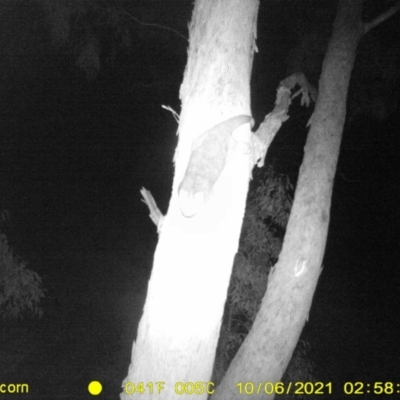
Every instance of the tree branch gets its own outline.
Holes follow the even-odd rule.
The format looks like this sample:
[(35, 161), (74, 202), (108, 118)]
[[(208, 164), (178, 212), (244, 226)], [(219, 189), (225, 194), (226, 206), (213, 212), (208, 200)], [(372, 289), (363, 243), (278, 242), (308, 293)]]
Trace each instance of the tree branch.
[(369, 22), (364, 24), (364, 34), (365, 34), (392, 16), (398, 11), (400, 10), (400, 2), (398, 2), (398, 3), (390, 8), (385, 12), (381, 14), (376, 18)]
[[(311, 101), (316, 102), (318, 94), (317, 90), (313, 86), (309, 84), (303, 73), (295, 73), (280, 82), (277, 93), (274, 110), (266, 116), (258, 129), (252, 137), (253, 155), (253, 161), (260, 168), (264, 165), (265, 157), (270, 144), (283, 123), (289, 118), (288, 112), (290, 104), (295, 97), (301, 95), (301, 105), (309, 106)], [(300, 86), (299, 90), (293, 94), (290, 93), (296, 86)]]
[(144, 26), (155, 27), (162, 29), (168, 30), (176, 34), (188, 42), (188, 40), (186, 37), (176, 30), (167, 26), (162, 25), (155, 23), (150, 23), (144, 22), (135, 17), (130, 13), (127, 10), (120, 8), (120, 13), (126, 15), (136, 22)]
[(142, 195), (143, 199), (142, 200), (148, 207), (150, 211), (150, 217), (153, 222), (157, 227), (157, 231), (160, 232), (164, 216), (163, 215), (157, 206), (157, 205), (151, 193), (143, 187), (140, 191)]

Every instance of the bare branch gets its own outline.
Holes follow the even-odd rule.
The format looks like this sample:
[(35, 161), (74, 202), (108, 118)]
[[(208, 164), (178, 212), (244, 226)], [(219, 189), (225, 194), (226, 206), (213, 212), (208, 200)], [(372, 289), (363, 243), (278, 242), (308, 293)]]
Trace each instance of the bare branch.
[(150, 211), (150, 217), (153, 222), (157, 227), (157, 231), (160, 232), (161, 227), (164, 216), (158, 208), (156, 203), (151, 193), (143, 187), (140, 191), (142, 195), (143, 199), (142, 200), (148, 207)]
[(393, 16), (396, 12), (400, 10), (400, 2), (398, 2), (398, 3), (390, 8), (385, 12), (379, 15), (378, 17), (373, 20), (369, 22), (364, 24), (364, 34), (365, 34), (369, 31), (377, 26), (381, 23)]
[[(318, 92), (307, 80), (303, 73), (295, 73), (281, 81), (277, 93), (274, 110), (266, 116), (257, 131), (252, 137), (253, 143), (253, 161), (261, 168), (264, 164), (266, 153), (270, 144), (283, 123), (289, 118), (288, 114), (289, 108), (293, 98), (301, 95), (301, 105), (309, 106), (311, 100), (315, 102), (317, 100)], [(290, 93), (296, 86), (300, 86), (299, 90), (293, 94)]]
[(176, 30), (167, 26), (161, 25), (154, 23), (150, 23), (144, 22), (138, 19), (132, 15), (132, 14), (125, 10), (121, 8), (120, 7), (120, 12), (128, 16), (133, 20), (138, 23), (144, 26), (156, 27), (162, 29), (168, 30), (176, 34), (188, 42), (188, 40), (186, 37)]

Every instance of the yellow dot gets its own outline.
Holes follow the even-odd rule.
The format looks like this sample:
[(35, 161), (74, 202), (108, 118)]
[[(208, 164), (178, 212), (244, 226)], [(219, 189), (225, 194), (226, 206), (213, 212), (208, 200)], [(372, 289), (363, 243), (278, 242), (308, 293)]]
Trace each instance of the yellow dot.
[(90, 394), (94, 395), (98, 395), (100, 394), (102, 390), (102, 386), (100, 382), (96, 381), (92, 381), (88, 386), (88, 390)]

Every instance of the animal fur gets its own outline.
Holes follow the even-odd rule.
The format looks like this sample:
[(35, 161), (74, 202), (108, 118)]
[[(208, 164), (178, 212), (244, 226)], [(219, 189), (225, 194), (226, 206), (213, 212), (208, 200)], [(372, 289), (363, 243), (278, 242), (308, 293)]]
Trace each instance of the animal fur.
[(191, 217), (197, 214), (210, 197), (214, 186), (226, 164), (227, 157), (230, 139), (233, 131), (243, 124), (251, 122), (252, 118), (246, 115), (239, 115), (222, 122), (199, 136), (193, 143), (190, 159), (183, 179), (179, 187), (179, 200), (181, 211), (185, 217)]

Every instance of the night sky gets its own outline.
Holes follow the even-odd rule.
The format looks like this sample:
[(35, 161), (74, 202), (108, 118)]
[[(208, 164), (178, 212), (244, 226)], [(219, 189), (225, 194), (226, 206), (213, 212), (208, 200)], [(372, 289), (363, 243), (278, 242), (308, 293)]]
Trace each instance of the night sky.
[[(53, 46), (43, 11), (33, 2), (2, 2), (0, 31), (0, 119), (0, 208), (10, 211), (10, 219), (5, 227), (11, 246), (43, 279), (46, 296), (43, 302), (44, 315), (41, 320), (4, 321), (0, 328), (0, 381), (29, 381), (36, 400), (44, 393), (57, 399), (66, 393), (78, 395), (92, 378), (106, 382), (105, 394), (115, 395), (127, 371), (132, 343), (144, 300), (158, 234), (138, 191), (144, 186), (151, 191), (163, 213), (167, 211), (173, 176), (173, 156), (177, 141), (177, 124), (170, 112), (160, 106), (167, 105), (180, 112), (179, 92), (187, 57), (187, 41), (172, 30), (140, 24), (128, 17), (120, 23), (130, 27), (130, 46), (120, 47), (111, 27), (97, 30), (102, 47), (100, 71), (92, 81), (76, 64), (75, 41), (60, 47)], [(398, 46), (400, 17), (396, 16), (371, 33), (372, 38), (361, 43), (351, 84), (348, 105), (349, 109), (335, 183), (328, 240), (322, 273), (304, 335), (313, 347), (317, 379), (339, 385), (347, 381), (374, 382), (396, 380), (399, 384), (400, 338), (398, 245), (399, 211), (398, 181), (400, 52), (387, 50)], [(289, 53), (299, 41), (297, 27), (306, 34), (306, 10), (298, 15), (283, 2), (260, 8), (258, 43), (259, 53), (255, 56), (252, 81), (252, 111), (257, 123), (272, 109), (277, 86), (290, 70)], [(294, 104), (290, 119), (277, 135), (267, 159), (295, 182), (307, 133), (305, 126), (312, 112)], [(172, 28), (187, 37), (187, 24), (191, 16), (192, 2), (167, 1), (139, 4), (129, 10), (136, 18)], [(390, 65), (395, 77), (389, 86), (391, 90), (374, 89), (377, 78), (365, 65), (370, 56), (371, 62), (382, 61), (371, 70)], [(357, 107), (361, 99), (374, 98), (382, 111), (372, 113), (369, 100)], [(320, 63), (318, 67), (309, 69), (311, 82), (317, 84)], [(30, 350), (19, 362), (15, 355), (17, 348)], [(334, 14), (329, 9), (324, 26), (328, 31)], [(5, 348), (14, 355), (7, 364)]]

